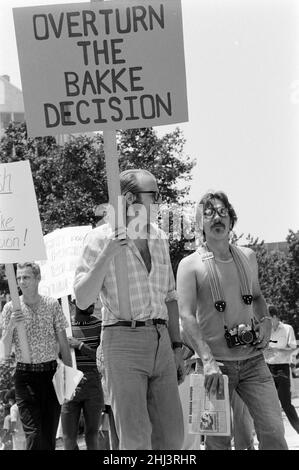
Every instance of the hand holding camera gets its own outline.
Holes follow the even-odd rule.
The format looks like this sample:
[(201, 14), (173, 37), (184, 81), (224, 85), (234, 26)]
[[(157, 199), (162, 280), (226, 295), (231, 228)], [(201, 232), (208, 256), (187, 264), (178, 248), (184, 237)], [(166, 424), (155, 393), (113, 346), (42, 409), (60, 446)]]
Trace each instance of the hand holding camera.
[(262, 350), (268, 347), (269, 345), (271, 334), (272, 327), (272, 323), (270, 322), (263, 321), (258, 323), (255, 329), (256, 333), (258, 339), (254, 345), (256, 350)]
[(228, 330), (227, 326), (224, 326), (225, 332), (224, 336), (226, 340), (228, 348), (231, 348), (242, 345), (255, 345), (258, 339), (258, 337), (254, 325), (253, 320), (251, 320), (251, 325), (241, 324), (236, 326), (230, 330)]
[(226, 340), (227, 344), (229, 348), (233, 348), (242, 345), (250, 345), (255, 347), (255, 349), (260, 350), (268, 347), (270, 339), (271, 332), (271, 328), (267, 328), (264, 324), (264, 322), (260, 322), (255, 327), (253, 319), (251, 319), (251, 325), (241, 324), (236, 326), (229, 331), (226, 325), (224, 327), (225, 332), (224, 336)]

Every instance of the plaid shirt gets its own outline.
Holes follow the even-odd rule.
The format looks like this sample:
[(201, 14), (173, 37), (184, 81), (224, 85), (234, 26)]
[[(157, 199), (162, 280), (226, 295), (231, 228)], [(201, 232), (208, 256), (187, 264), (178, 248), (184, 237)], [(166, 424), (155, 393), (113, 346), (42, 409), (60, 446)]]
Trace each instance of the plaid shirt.
[[(129, 290), (132, 320), (142, 320), (158, 318), (168, 320), (168, 314), (165, 302), (176, 300), (175, 282), (169, 255), (168, 241), (164, 232), (157, 228), (151, 226), (151, 234), (148, 240), (148, 246), (151, 257), (151, 272), (148, 272), (139, 251), (132, 240), (128, 237), (128, 244), (126, 250), (129, 284)], [(75, 274), (74, 287), (89, 271), (99, 254), (103, 250), (108, 236), (112, 235), (112, 228), (106, 224), (93, 229), (86, 237), (86, 243)], [(102, 325), (112, 324), (125, 318), (119, 310), (114, 258), (108, 267), (100, 293), (100, 298), (102, 302)]]

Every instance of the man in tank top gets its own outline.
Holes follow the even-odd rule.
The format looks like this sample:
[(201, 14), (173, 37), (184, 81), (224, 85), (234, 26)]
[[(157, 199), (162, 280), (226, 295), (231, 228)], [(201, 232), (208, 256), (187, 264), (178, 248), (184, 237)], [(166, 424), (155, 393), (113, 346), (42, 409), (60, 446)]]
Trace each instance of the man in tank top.
[[(228, 375), (230, 396), (236, 391), (247, 406), (254, 421), (260, 449), (287, 449), (279, 401), (272, 377), (263, 357), (263, 350), (268, 346), (271, 332), (271, 319), (268, 313), (266, 303), (260, 289), (258, 278), (258, 268), (255, 253), (251, 249), (230, 244), (229, 239), (230, 233), (237, 219), (236, 214), (226, 195), (221, 191), (204, 195), (198, 207), (198, 224), (202, 233), (202, 244), (196, 251), (181, 261), (178, 269), (177, 282), (180, 315), (183, 329), (192, 347), (202, 360), (206, 391), (213, 394), (223, 389), (223, 374)], [(206, 448), (211, 450), (230, 449), (231, 436), (206, 436)]]

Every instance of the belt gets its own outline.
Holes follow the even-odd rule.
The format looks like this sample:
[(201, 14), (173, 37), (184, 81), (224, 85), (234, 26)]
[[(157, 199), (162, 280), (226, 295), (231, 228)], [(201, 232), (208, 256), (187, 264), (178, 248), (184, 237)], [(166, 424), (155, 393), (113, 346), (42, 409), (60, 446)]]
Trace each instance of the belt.
[(51, 371), (55, 371), (57, 367), (57, 360), (52, 360), (54, 361), (50, 361), (41, 363), (25, 363), (17, 362), (16, 366), (16, 370), (18, 371), (39, 372)]
[(288, 369), (290, 368), (290, 364), (286, 363), (279, 363), (275, 364), (268, 364), (268, 366), (272, 369), (277, 369), (281, 368), (281, 369), (283, 368)]
[(166, 320), (161, 319), (157, 318), (159, 319), (149, 319), (145, 321), (139, 321), (135, 320), (129, 321), (119, 321), (113, 324), (109, 325), (106, 325), (102, 328), (117, 326), (127, 326), (133, 328), (141, 326), (150, 326), (159, 324), (164, 325), (168, 324)]

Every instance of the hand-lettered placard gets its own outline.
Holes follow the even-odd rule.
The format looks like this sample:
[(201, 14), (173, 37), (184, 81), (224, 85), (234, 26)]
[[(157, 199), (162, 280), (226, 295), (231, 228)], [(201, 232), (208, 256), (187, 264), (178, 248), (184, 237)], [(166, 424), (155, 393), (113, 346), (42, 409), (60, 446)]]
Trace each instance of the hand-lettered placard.
[(39, 293), (56, 298), (63, 297), (73, 293), (73, 283), (75, 271), (78, 261), (78, 259), (82, 252), (84, 239), (87, 233), (91, 231), (92, 226), (75, 226), (56, 230), (44, 236), (47, 255), (47, 261), (43, 261), (39, 262), (41, 270), (41, 281), (39, 285)]
[(18, 162), (0, 164), (0, 263), (7, 264), (12, 263), (46, 259), (46, 254), (39, 214), (33, 182), (29, 161), (22, 161)]
[(133, 0), (113, 1), (108, 2), (81, 3), (19, 8), (13, 9), (28, 131), (32, 137), (99, 130), (141, 128), (183, 122), (188, 120), (181, 0), (145, 0), (138, 2)]

